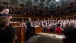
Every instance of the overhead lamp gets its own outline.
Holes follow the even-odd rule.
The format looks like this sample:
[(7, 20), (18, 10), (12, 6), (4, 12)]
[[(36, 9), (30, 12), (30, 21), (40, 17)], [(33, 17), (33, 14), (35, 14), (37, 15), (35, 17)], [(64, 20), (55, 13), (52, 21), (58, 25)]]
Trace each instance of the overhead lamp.
[(61, 0), (56, 0), (56, 2), (60, 1)]

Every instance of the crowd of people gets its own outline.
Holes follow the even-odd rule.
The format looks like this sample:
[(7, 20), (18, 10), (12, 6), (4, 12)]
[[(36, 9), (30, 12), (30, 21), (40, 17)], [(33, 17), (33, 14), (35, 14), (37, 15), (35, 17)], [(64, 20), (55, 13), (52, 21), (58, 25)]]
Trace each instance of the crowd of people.
[[(31, 25), (28, 25), (28, 26), (32, 25), (30, 26), (33, 27), (32, 30), (36, 27), (34, 26), (38, 26), (43, 27), (43, 32), (48, 33), (48, 32), (51, 33), (64, 34), (66, 37), (67, 42), (65, 43), (76, 43), (76, 33), (75, 35), (76, 31), (76, 20), (72, 19), (68, 20), (70, 19), (60, 20), (53, 20), (47, 19), (49, 20), (43, 20), (31, 21), (31, 19), (29, 24)], [(26, 21), (21, 23), (25, 26), (27, 26), (27, 21), (26, 23)], [(28, 27), (28, 28), (29, 28), (30, 27)], [(31, 33), (31, 30), (30, 31)]]
[(4, 7), (0, 6), (0, 43), (13, 43), (15, 41), (13, 41), (15, 38), (16, 32), (15, 28), (14, 28), (10, 25), (10, 21), (12, 17), (11, 15), (8, 15), (9, 11), (9, 9)]
[[(23, 21), (21, 22), (21, 26), (26, 26), (26, 39), (28, 41), (28, 43), (32, 43), (34, 41), (34, 43), (38, 41), (39, 42), (38, 39), (40, 39), (40, 38), (42, 39), (44, 37), (44, 38), (48, 38), (49, 39), (49, 37), (45, 36), (38, 35), (39, 37), (38, 38), (36, 36), (32, 36), (37, 38), (37, 40), (35, 41), (35, 39), (31, 41), (30, 41), (31, 39), (29, 40), (30, 37), (31, 37), (31, 33), (33, 33), (34, 32), (35, 26), (40, 26), (43, 27), (43, 32), (45, 32), (48, 33), (49, 31), (50, 33), (53, 32), (54, 33), (60, 34), (63, 33), (66, 36), (66, 43), (76, 43), (76, 20), (72, 19), (69, 20), (69, 19), (65, 19), (65, 20), (50, 20), (50, 19), (46, 20), (44, 19), (44, 20), (36, 20), (36, 21), (32, 21), (31, 18), (28, 19), (28, 21)], [(15, 38), (16, 32), (15, 29), (11, 25), (9, 25), (10, 24), (10, 20), (11, 20), (12, 16), (9, 15), (8, 17), (9, 9), (3, 7), (0, 7), (0, 43), (6, 43), (7, 42), (7, 43), (11, 43), (12, 42), (13, 43), (13, 40)], [(28, 11), (28, 10), (25, 10), (23, 9), (23, 10), (19, 10), (20, 12), (18, 12), (18, 10), (16, 9), (15, 10), (10, 10), (10, 12), (13, 14), (15, 13), (19, 13), (20, 14), (20, 13), (23, 13), (23, 10), (24, 10), (24, 12), (29, 12), (30, 15), (30, 12), (32, 11), (32, 9)], [(67, 10), (62, 10), (65, 11), (65, 13), (72, 13), (72, 12), (75, 12), (76, 9), (76, 7), (68, 7)], [(45, 12), (43, 10), (38, 10), (38, 12), (41, 12), (39, 13), (41, 15), (43, 11), (45, 15), (46, 11)], [(54, 14), (54, 11), (51, 11), (52, 14)], [(40, 40), (40, 43), (43, 42), (43, 40)], [(37, 12), (33, 12), (35, 16), (35, 13), (37, 13)], [(53, 39), (54, 40), (54, 38), (50, 38), (50, 40)], [(58, 43), (62, 43), (60, 40)], [(36, 9), (35, 11), (37, 11)], [(59, 11), (61, 13), (60, 10)], [(12, 13), (13, 11), (14, 13)], [(50, 43), (50, 41), (48, 43)], [(57, 15), (57, 12), (56, 12)], [(55, 40), (58, 41), (58, 40)], [(10, 8), (10, 9), (12, 9)], [(34, 11), (34, 10), (33, 11)], [(48, 11), (47, 11), (48, 12)], [(27, 13), (26, 13), (27, 14)], [(58, 13), (59, 14), (59, 13)], [(33, 14), (32, 14), (33, 15)], [(44, 41), (45, 42), (45, 41)], [(47, 41), (46, 41), (47, 42)], [(52, 41), (51, 42), (52, 42)], [(54, 41), (53, 41), (54, 42)], [(56, 43), (56, 42), (55, 43)]]
[(19, 14), (32, 15), (38, 15), (42, 16), (40, 15), (46, 16), (47, 14), (47, 16), (60, 14), (65, 14), (72, 13), (76, 12), (76, 6), (70, 6), (63, 9), (61, 8), (57, 8), (56, 10), (53, 10), (53, 8), (49, 10), (39, 10), (31, 9), (19, 8), (15, 8), (9, 7), (10, 11), (10, 14)]

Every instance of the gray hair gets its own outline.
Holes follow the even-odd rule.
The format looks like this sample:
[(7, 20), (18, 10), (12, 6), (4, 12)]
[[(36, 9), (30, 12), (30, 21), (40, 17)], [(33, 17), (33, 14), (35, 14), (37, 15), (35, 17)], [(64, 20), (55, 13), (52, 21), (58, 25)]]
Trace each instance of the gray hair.
[(36, 35), (32, 37), (28, 40), (28, 43), (64, 43), (58, 39), (54, 38), (55, 37), (51, 37), (44, 35)]

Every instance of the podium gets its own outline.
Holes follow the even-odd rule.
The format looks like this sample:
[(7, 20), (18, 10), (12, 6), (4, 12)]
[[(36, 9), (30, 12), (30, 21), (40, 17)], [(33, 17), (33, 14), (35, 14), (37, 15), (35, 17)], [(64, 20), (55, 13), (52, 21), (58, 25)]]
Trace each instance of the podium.
[(15, 27), (17, 32), (16, 31), (17, 37), (17, 41), (16, 39), (15, 43), (25, 43), (25, 27)]
[(12, 26), (20, 26), (20, 23), (18, 22), (14, 22), (10, 23)]
[(43, 32), (43, 28), (39, 26), (37, 27), (35, 27), (35, 34), (38, 33), (42, 33)]
[(20, 26), (20, 23), (16, 22), (11, 22), (13, 23), (9, 23), (16, 29), (16, 32), (17, 38), (14, 43), (25, 43), (25, 31), (26, 31), (25, 27)]
[[(14, 28), (15, 26), (17, 36), (17, 40), (16, 38), (15, 43), (25, 43), (25, 42), (26, 34), (25, 36), (26, 32), (26, 28), (25, 30), (26, 27), (22, 27), (21, 28), (20, 23), (16, 22), (11, 23), (11, 24)], [(34, 28), (35, 34), (40, 33), (44, 32), (43, 31), (43, 27), (37, 26), (35, 26), (35, 30)]]

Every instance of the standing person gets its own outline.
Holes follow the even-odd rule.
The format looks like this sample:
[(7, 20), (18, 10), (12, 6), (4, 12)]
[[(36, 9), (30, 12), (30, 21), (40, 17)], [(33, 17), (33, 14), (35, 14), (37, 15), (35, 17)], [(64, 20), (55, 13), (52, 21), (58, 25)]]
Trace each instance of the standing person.
[(72, 43), (76, 43), (76, 24), (74, 27), (75, 29), (73, 31), (73, 36), (72, 34), (73, 39)]
[(68, 29), (67, 27), (66, 38), (66, 43), (72, 43), (70, 41), (74, 40), (73, 39), (73, 37), (72, 36), (74, 31), (73, 30), (75, 29), (72, 23), (70, 23)]
[(5, 9), (5, 13), (8, 14), (9, 13), (9, 9), (7, 9), (9, 8)]
[(0, 16), (3, 16), (8, 17), (9, 9), (6, 8), (2, 6), (0, 6)]
[(5, 7), (1, 6), (0, 7), (0, 16), (4, 16), (5, 11)]
[(28, 41), (28, 40), (31, 36), (32, 31), (31, 26), (31, 18), (28, 18), (28, 20), (26, 26), (27, 26), (26, 33), (26, 41)]
[(63, 33), (66, 37), (67, 35), (68, 24), (64, 24), (63, 27)]
[(8, 17), (9, 12), (9, 8), (8, 10), (6, 7), (5, 12), (3, 15), (7, 17)]
[(9, 20), (9, 22), (12, 18), (12, 16), (7, 14), (9, 14), (9, 9), (5, 9), (5, 13), (3, 15), (7, 17)]
[(11, 26), (9, 26), (8, 19), (7, 17), (3, 16), (1, 16), (0, 19), (0, 43), (13, 43), (13, 39), (15, 39), (15, 29)]

